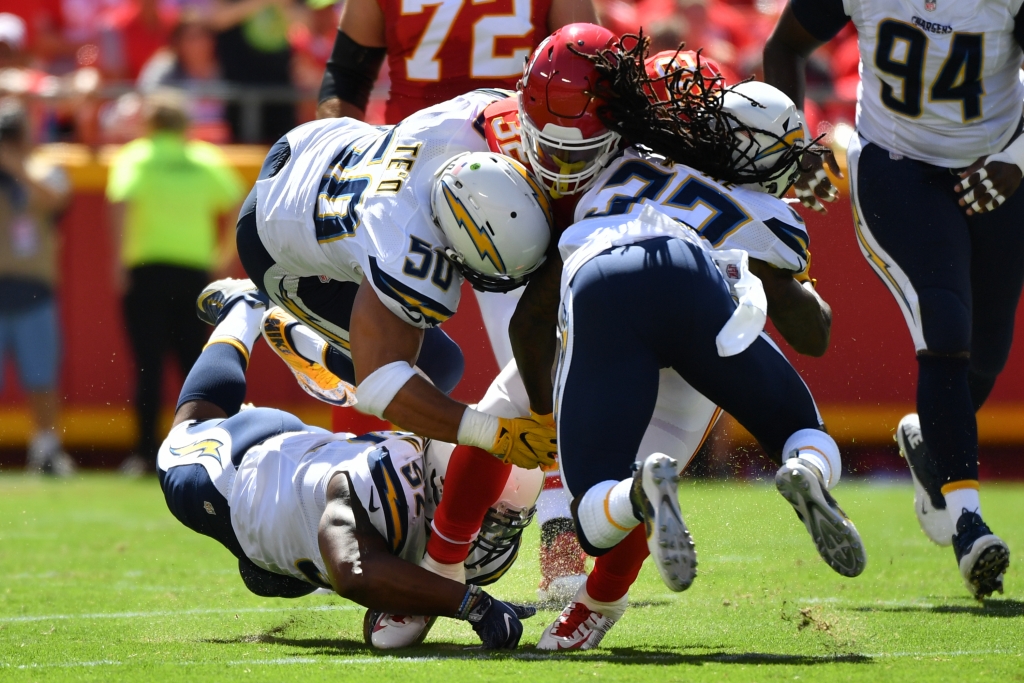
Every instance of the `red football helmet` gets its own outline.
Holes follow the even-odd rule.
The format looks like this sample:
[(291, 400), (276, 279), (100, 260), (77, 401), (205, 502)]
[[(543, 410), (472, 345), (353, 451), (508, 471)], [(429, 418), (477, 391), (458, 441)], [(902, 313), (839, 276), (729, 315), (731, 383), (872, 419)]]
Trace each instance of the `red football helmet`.
[(542, 179), (554, 196), (578, 193), (588, 188), (616, 149), (620, 135), (607, 129), (595, 113), (601, 102), (593, 93), (598, 73), (592, 62), (569, 49), (591, 55), (614, 44), (616, 36), (608, 30), (594, 24), (578, 23), (560, 28), (543, 41), (532, 54), (519, 85), (519, 119), (525, 151), (534, 172)]
[[(657, 102), (671, 102), (670, 87), (677, 100), (684, 92), (699, 96), (701, 87), (716, 90), (724, 89), (726, 83), (718, 63), (699, 55), (699, 69), (702, 79), (694, 79), (691, 75), (698, 71), (698, 54), (694, 51), (665, 50), (645, 59), (645, 67), (650, 83), (646, 89), (648, 97)], [(680, 71), (684, 72), (677, 76)]]

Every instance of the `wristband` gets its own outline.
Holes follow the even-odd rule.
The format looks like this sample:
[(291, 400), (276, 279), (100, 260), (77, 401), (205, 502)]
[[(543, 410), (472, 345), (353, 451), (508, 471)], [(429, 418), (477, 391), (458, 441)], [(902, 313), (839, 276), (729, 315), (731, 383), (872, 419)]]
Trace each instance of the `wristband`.
[(499, 428), (499, 420), (495, 416), (467, 407), (462, 416), (457, 436), (458, 444), (477, 447), (489, 452), (493, 448), (496, 435)]
[(1017, 165), (1021, 170), (1024, 175), (1024, 134), (1022, 134), (1002, 151), (987, 158), (986, 164), (995, 161)]
[(455, 616), (458, 619), (468, 621), (473, 610), (485, 596), (481, 588), (475, 585), (468, 586), (459, 609)]
[(383, 413), (399, 391), (418, 372), (405, 361), (396, 361), (380, 367), (364, 379), (356, 388), (357, 408), (362, 412), (383, 418)]

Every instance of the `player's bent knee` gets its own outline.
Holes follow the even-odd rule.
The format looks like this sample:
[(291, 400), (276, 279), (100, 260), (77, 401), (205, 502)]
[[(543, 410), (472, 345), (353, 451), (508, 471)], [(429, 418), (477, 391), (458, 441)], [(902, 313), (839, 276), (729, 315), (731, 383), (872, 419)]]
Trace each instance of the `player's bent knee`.
[(787, 440), (783, 448), (783, 461), (791, 458), (798, 457), (814, 465), (821, 473), (827, 489), (831, 489), (839, 482), (842, 465), (840, 452), (838, 446), (832, 437), (822, 430), (814, 429), (802, 429), (791, 435)]
[(970, 352), (971, 317), (970, 310), (954, 290), (931, 288), (918, 291), (920, 310), (924, 336), (927, 351), (936, 354), (959, 354)]

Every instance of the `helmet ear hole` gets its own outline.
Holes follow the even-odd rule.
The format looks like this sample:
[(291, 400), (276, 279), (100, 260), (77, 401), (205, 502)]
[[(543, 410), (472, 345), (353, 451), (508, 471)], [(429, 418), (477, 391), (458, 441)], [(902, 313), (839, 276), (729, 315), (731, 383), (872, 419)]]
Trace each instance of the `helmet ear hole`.
[(510, 217), (514, 219), (517, 217), (517, 212), (513, 211), (510, 213)]

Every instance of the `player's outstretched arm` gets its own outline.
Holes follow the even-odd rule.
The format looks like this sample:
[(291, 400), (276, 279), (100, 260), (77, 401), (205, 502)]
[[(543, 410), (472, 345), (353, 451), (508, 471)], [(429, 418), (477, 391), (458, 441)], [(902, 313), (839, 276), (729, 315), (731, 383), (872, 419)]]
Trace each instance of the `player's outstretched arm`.
[(457, 613), (466, 590), (464, 585), (425, 570), (392, 554), (385, 539), (377, 532), (353, 491), (347, 473), (338, 473), (328, 485), (326, 509), (320, 523), (318, 535), (320, 550), (332, 584), (340, 595), (369, 608), (396, 614), (412, 614), (424, 616), (453, 616)]
[[(383, 304), (366, 278), (357, 292), (351, 315), (350, 332), (351, 350), (357, 385), (361, 386), (367, 378), (376, 371), (391, 364), (403, 362), (415, 367), (424, 335), (424, 330), (404, 321)], [(451, 399), (425, 379), (416, 374), (401, 386), (383, 410), (383, 417), (403, 429), (429, 438), (456, 443), (460, 424), (466, 406)], [(360, 403), (364, 401), (365, 393), (359, 397)]]
[(317, 111), (317, 119), (344, 117), (363, 119), (369, 96), (386, 54), (385, 39), (385, 19), (382, 9), (376, 0), (347, 0), (344, 6), (332, 52), (327, 64), (321, 86)]
[[(805, 70), (807, 57), (828, 40), (821, 40), (810, 33), (795, 16), (791, 5), (787, 5), (776, 27), (766, 43), (763, 54), (764, 82), (776, 87), (787, 95), (803, 110), (805, 94)], [(832, 202), (838, 198), (838, 191), (832, 184), (825, 171), (825, 164), (838, 177), (843, 177), (838, 164), (829, 150), (820, 155), (806, 153), (801, 162), (801, 175), (794, 187), (797, 196), (803, 205), (822, 213), (826, 211), (821, 201)]]
[(535, 615), (535, 608), (503, 603), (484, 592), (440, 576), (392, 555), (386, 541), (373, 526), (364, 508), (355, 495), (348, 475), (340, 472), (328, 483), (327, 505), (319, 527), (318, 537), (320, 549), (331, 583), (339, 595), (371, 609), (396, 614), (451, 617), (469, 621), (487, 648), (516, 648), (522, 633), (520, 619)]
[(816, 357), (822, 356), (829, 347), (832, 312), (830, 306), (819, 296), (811, 282), (801, 283), (794, 278), (794, 273), (776, 268), (765, 262), (757, 259), (749, 259), (750, 271), (762, 281), (768, 304), (768, 314), (776, 328), (791, 347), (799, 353)]
[(384, 305), (368, 281), (364, 280), (355, 298), (350, 323), (350, 343), (357, 384), (357, 409), (383, 418), (404, 429), (428, 438), (478, 447), (494, 454), (506, 462), (526, 468), (553, 465), (555, 461), (555, 430), (546, 420), (529, 418), (501, 418), (480, 412), (450, 398), (414, 371), (423, 337), (423, 330), (405, 322)]
[(556, 337), (562, 263), (555, 246), (549, 251), (548, 258), (532, 277), (525, 290), (510, 321), (509, 332), (511, 346), (530, 401), (531, 408), (536, 414), (547, 415), (553, 412), (553, 388), (552, 371), (557, 353)]

